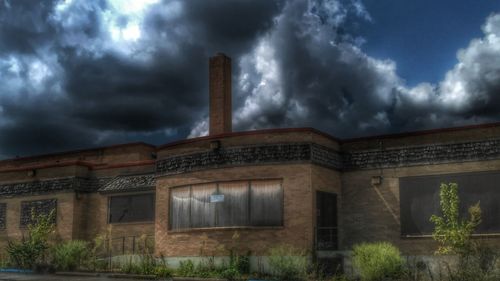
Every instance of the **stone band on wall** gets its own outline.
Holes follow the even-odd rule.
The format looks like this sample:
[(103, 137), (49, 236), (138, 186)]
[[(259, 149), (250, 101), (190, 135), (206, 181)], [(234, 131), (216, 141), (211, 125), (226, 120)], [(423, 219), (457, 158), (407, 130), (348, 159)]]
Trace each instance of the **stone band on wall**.
[(250, 165), (265, 164), (296, 163), (311, 162), (339, 169), (341, 168), (341, 158), (337, 151), (320, 145), (308, 143), (290, 143), (286, 144), (277, 144), (256, 146), (224, 148), (205, 152), (178, 156), (168, 158), (157, 161), (157, 175), (168, 175), (177, 174), (201, 170), (225, 167)]
[(0, 197), (18, 195), (25, 195), (30, 194), (30, 195), (47, 193), (68, 190), (73, 190), (83, 192), (90, 192), (95, 191), (102, 187), (109, 179), (105, 178), (98, 179), (96, 178), (87, 178), (72, 177), (68, 178), (64, 178), (48, 180), (41, 180), (26, 182), (4, 184), (0, 184)]
[(480, 161), (485, 160), (500, 159), (500, 140), (489, 140), (483, 141), (462, 143), (430, 145), (395, 149), (365, 151), (344, 153), (343, 156), (344, 169), (349, 170), (362, 169), (385, 168), (410, 166), (472, 161)]
[(157, 175), (170, 175), (208, 169), (237, 166), (264, 164), (279, 164), (308, 162), (321, 165), (339, 170), (347, 170), (385, 168), (472, 161), (481, 161), (495, 159), (500, 159), (500, 140), (488, 140), (482, 141), (462, 143), (429, 145), (404, 148), (344, 152), (340, 153), (335, 150), (314, 143), (293, 143), (229, 148), (166, 158), (157, 161)]
[(6, 225), (6, 203), (0, 203), (0, 229), (5, 229)]
[(25, 201), (21, 202), (20, 226), (25, 227), (33, 222), (33, 214), (35, 217), (39, 215), (49, 215), (54, 209), (54, 216), (52, 217), (52, 221), (55, 225), (57, 214), (57, 199), (46, 199), (48, 200)]

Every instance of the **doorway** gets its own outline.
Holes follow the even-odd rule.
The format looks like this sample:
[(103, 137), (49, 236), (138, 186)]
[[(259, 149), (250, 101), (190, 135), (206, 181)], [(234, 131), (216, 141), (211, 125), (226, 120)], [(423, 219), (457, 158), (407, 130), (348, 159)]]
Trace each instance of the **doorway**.
[(316, 194), (316, 218), (315, 241), (315, 246), (316, 250), (325, 251), (325, 250), (330, 251), (338, 249), (338, 239), (337, 210), (337, 195), (333, 193), (317, 191)]

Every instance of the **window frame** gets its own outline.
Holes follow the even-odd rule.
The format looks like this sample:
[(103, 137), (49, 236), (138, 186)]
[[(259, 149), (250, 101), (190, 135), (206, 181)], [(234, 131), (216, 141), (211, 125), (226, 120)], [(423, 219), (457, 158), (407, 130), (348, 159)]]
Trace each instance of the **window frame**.
[(3, 211), (3, 224), (4, 225), (0, 224), (0, 231), (4, 231), (7, 230), (7, 211), (8, 209), (7, 202), (0, 202), (0, 209), (4, 210)]
[[(35, 202), (38, 202), (49, 201), (54, 203), (54, 207), (50, 212), (45, 214), (46, 215), (47, 215), (54, 210), (54, 215), (55, 215), (53, 219), (54, 226), (56, 226), (57, 227), (59, 207), (59, 202), (57, 197), (53, 197), (55, 198), (38, 199), (34, 200), (24, 200), (20, 202), (19, 209), (19, 228), (22, 229), (27, 229), (28, 227), (32, 222), (30, 218), (29, 223), (25, 224), (23, 224), (23, 208), (25, 204), (31, 204)], [(31, 217), (31, 209), (30, 211), (30, 217)]]
[[(220, 181), (202, 182), (191, 184), (175, 186), (169, 188), (169, 205), (167, 209), (168, 215), (168, 221), (167, 228), (168, 232), (185, 232), (201, 230), (213, 230), (236, 229), (280, 229), (285, 227), (284, 210), (285, 212), (285, 197), (283, 183), (283, 178), (266, 178), (264, 179), (246, 179), (226, 180)], [(182, 188), (189, 187), (190, 200), (192, 197), (193, 186), (201, 185), (214, 184), (216, 185), (216, 192), (219, 192), (219, 184), (230, 183), (233, 182), (246, 182), (248, 195), (247, 202), (247, 214), (246, 225), (236, 226), (217, 226), (218, 222), (218, 217), (219, 207), (215, 208), (215, 227), (192, 227), (176, 229), (172, 228), (172, 220), (173, 216), (172, 207), (172, 199), (173, 193), (172, 191), (178, 188)], [(281, 212), (279, 225), (269, 226), (265, 226), (251, 225), (251, 194), (252, 182), (257, 182), (260, 181), (279, 181), (280, 191)], [(191, 204), (189, 210), (189, 225), (191, 225)]]
[[(156, 217), (156, 192), (148, 191), (146, 192), (122, 193), (112, 194), (108, 195), (107, 198), (107, 210), (106, 221), (108, 225), (113, 225), (134, 224), (150, 224), (155, 223)], [(151, 220), (132, 221), (124, 222), (111, 222), (110, 218), (111, 212), (111, 201), (113, 197), (128, 197), (139, 196), (142, 195), (152, 195), (153, 197), (154, 204), (153, 211), (154, 211), (153, 216)]]
[[(439, 193), (440, 184), (443, 183), (456, 182), (460, 190), (461, 186), (463, 189), (463, 183), (457, 182), (454, 178), (453, 180), (445, 179), (451, 177), (456, 177), (478, 176), (492, 174), (499, 174), (500, 170), (490, 170), (486, 171), (472, 171), (458, 172), (454, 173), (450, 172), (434, 174), (415, 175), (400, 177), (398, 179), (398, 196), (399, 204), (398, 204), (400, 215), (403, 211), (403, 202), (401, 201), (402, 195), (401, 189), (402, 187), (402, 180), (415, 179), (445, 178), (437, 181), (440, 183), (434, 186), (438, 195)], [(429, 239), (433, 237), (432, 232), (426, 233), (407, 233), (403, 231), (403, 217), (401, 214), (399, 221), (399, 237), (402, 239)], [(496, 232), (475, 232), (470, 235), (473, 237), (500, 237), (500, 231)], [(436, 206), (440, 211), (439, 202)], [(460, 205), (464, 204), (462, 199)]]

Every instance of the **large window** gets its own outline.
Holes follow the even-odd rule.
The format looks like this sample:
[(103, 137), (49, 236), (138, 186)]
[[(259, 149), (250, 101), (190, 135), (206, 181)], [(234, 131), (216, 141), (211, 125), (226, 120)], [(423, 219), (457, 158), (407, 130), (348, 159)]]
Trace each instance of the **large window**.
[(109, 198), (109, 215), (108, 222), (111, 223), (145, 222), (150, 222), (154, 221), (155, 213), (155, 195), (152, 193), (145, 194), (140, 194), (121, 196), (113, 196)]
[(280, 180), (253, 180), (251, 181), (240, 181), (200, 184), (173, 188), (172, 187), (170, 197), (170, 229), (177, 230), (196, 228), (229, 227), (264, 226), (283, 226), (283, 192)]
[(434, 226), (429, 219), (433, 214), (441, 215), (440, 204), (439, 189), (441, 183), (458, 183), (460, 202), (460, 214), (465, 217), (469, 206), (479, 202), (482, 212), (482, 221), (477, 229), (477, 233), (485, 234), (500, 233), (500, 190), (500, 172), (485, 172), (483, 173), (467, 173), (412, 177), (400, 178), (400, 201), (401, 223), (401, 234), (404, 236), (411, 236), (428, 235), (432, 233)]

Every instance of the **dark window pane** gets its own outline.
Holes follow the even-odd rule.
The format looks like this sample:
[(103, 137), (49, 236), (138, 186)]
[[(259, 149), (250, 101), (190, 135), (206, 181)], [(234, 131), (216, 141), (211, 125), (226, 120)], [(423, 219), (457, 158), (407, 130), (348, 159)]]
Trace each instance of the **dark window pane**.
[(0, 203), (0, 229), (5, 229), (6, 225), (6, 203)]
[(34, 214), (35, 218), (40, 215), (49, 215), (54, 209), (54, 215), (52, 221), (55, 225), (57, 214), (56, 215), (57, 207), (57, 199), (46, 199), (48, 200), (25, 201), (21, 202), (21, 210), (20, 223), (21, 227), (25, 227), (34, 222), (32, 219)]
[(190, 187), (189, 186), (185, 187), (175, 188), (171, 189), (170, 214), (170, 225), (171, 229), (185, 229), (190, 227), (190, 219), (189, 215), (190, 209)]
[(429, 220), (430, 216), (434, 214), (441, 215), (440, 206), (440, 199), (439, 195), (441, 183), (458, 183), (460, 202), (460, 213), (462, 217), (468, 217), (467, 208), (479, 201), (482, 212), (482, 221), (476, 232), (485, 234), (490, 233), (498, 233), (500, 229), (500, 192), (498, 185), (500, 181), (500, 172), (485, 172), (483, 173), (467, 173), (412, 177), (400, 178), (400, 197), (401, 231), (401, 235), (416, 235), (431, 234), (434, 228), (434, 224)]
[(281, 181), (275, 180), (270, 181), (252, 181), (251, 184), (250, 204), (251, 218), (251, 225), (256, 226), (283, 226), (282, 216), (283, 218), (283, 193), (281, 185)]
[(211, 203), (210, 199), (212, 195), (216, 194), (216, 186), (215, 182), (210, 184), (205, 184), (193, 185), (191, 191), (191, 227), (196, 228), (211, 227), (215, 227), (215, 208), (217, 203)]
[(224, 202), (217, 203), (217, 226), (225, 227), (234, 226), (244, 226), (248, 225), (248, 200), (249, 196), (248, 191), (249, 184), (246, 180), (245, 182), (235, 182), (219, 183), (219, 194), (224, 195)]
[(151, 193), (147, 194), (143, 194), (123, 196), (114, 196), (110, 198), (109, 215), (109, 223), (134, 222), (139, 222), (143, 221), (146, 222), (150, 221), (154, 221), (155, 211), (155, 198), (154, 194)]

